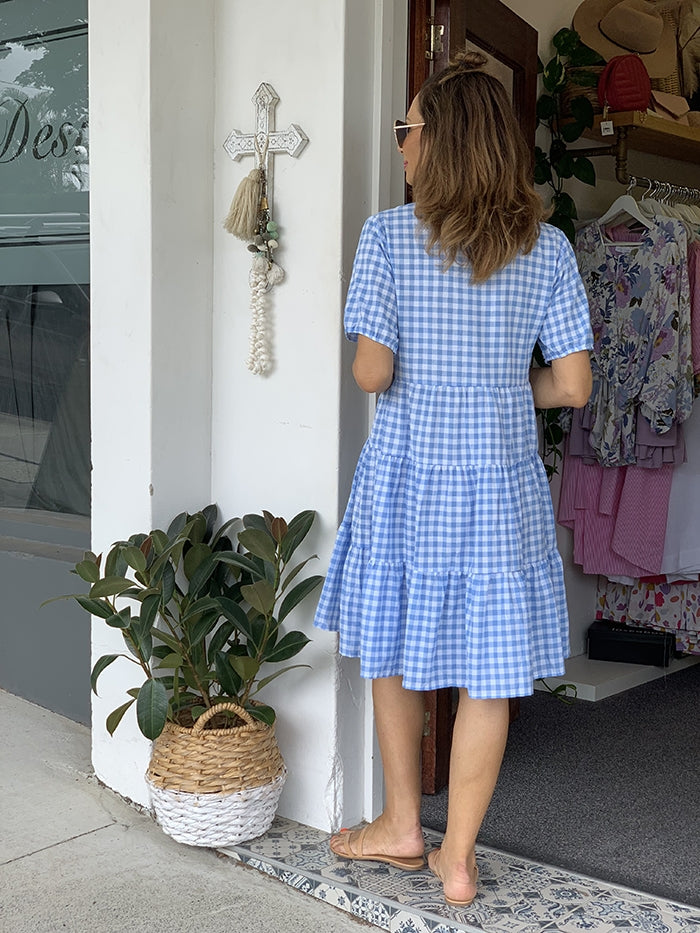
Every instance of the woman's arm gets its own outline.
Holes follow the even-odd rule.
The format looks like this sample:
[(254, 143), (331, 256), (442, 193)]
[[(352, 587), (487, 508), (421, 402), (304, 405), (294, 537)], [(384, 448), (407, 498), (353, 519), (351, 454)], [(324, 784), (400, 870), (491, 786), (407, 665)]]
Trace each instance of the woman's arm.
[(592, 387), (592, 377), (588, 350), (582, 350), (552, 361), (551, 367), (535, 368), (530, 369), (530, 381), (536, 408), (545, 408), (569, 407), (582, 408), (589, 399)]
[(368, 393), (380, 393), (388, 389), (393, 380), (394, 372), (394, 355), (390, 348), (363, 335), (358, 335), (357, 348), (352, 370), (357, 385), (364, 391)]

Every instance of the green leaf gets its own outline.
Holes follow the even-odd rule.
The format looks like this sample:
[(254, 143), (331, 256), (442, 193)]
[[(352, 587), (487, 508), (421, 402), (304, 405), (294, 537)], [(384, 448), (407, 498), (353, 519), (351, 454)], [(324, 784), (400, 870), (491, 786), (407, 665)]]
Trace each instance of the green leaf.
[(237, 567), (251, 574), (256, 578), (262, 578), (264, 575), (258, 566), (249, 558), (243, 555), (233, 551), (214, 552), (212, 559), (218, 562)]
[(260, 668), (260, 663), (254, 658), (247, 656), (241, 656), (229, 655), (229, 663), (245, 684), (254, 678), (257, 674)]
[(88, 559), (81, 561), (75, 565), (75, 572), (84, 580), (89, 583), (96, 583), (100, 578), (100, 572), (96, 562)]
[(573, 174), (573, 157), (567, 153), (558, 160), (554, 166), (555, 169), (561, 178), (570, 178)]
[(158, 639), (175, 652), (180, 652), (182, 648), (181, 644), (175, 637), (165, 630), (155, 627), (153, 627), (151, 631), (153, 638)]
[(280, 589), (280, 593), (283, 593), (292, 581), (308, 562), (314, 559), (318, 559), (318, 555), (313, 555), (298, 564), (288, 572), (283, 581)]
[(107, 619), (113, 615), (113, 608), (104, 600), (91, 599), (85, 596), (77, 595), (74, 597), (80, 606), (91, 614), (103, 619)]
[(572, 244), (575, 240), (575, 228), (571, 219), (555, 212), (548, 221), (555, 226), (559, 227), (566, 235)]
[[(267, 580), (258, 580), (254, 584), (241, 587), (241, 593), (246, 601), (256, 610), (266, 616), (271, 613), (274, 607), (276, 596), (273, 586)], [(295, 590), (293, 590), (285, 600), (289, 598)]]
[(188, 519), (188, 515), (186, 512), (182, 512), (175, 517), (171, 522), (167, 530), (167, 536), (170, 541), (172, 541), (180, 534), (187, 524)]
[(596, 176), (595, 169), (592, 162), (587, 157), (579, 157), (574, 159), (574, 174), (577, 179), (586, 184), (593, 186), (596, 184)]
[(102, 656), (97, 660), (92, 670), (90, 680), (92, 690), (97, 696), (97, 681), (101, 673), (119, 657), (123, 656), (119, 654), (111, 654)]
[(276, 558), (276, 545), (268, 533), (252, 528), (241, 531), (238, 536), (238, 540), (243, 547), (252, 554), (267, 561), (274, 562)]
[(188, 529), (183, 529), (183, 533), (187, 530), (188, 537), (192, 544), (196, 545), (203, 542), (207, 532), (207, 519), (201, 511), (189, 516)]
[(106, 624), (112, 627), (124, 630), (129, 628), (131, 624), (131, 607), (127, 606), (119, 612), (110, 616), (109, 618), (105, 619)]
[(242, 520), (245, 528), (253, 528), (269, 534), (269, 531), (264, 517), (256, 514), (245, 514)]
[(121, 706), (111, 712), (106, 720), (106, 728), (111, 737), (127, 711), (135, 701), (131, 699)]
[(279, 612), (278, 621), (281, 623), (284, 619), (295, 607), (299, 603), (315, 589), (323, 583), (324, 577), (319, 575), (315, 575), (305, 579), (298, 584), (287, 594), (282, 603)]
[(233, 623), (227, 620), (221, 623), (212, 636), (207, 649), (207, 654), (210, 665), (219, 651), (221, 651), (227, 643), (229, 639), (236, 629)]
[(552, 175), (551, 168), (548, 162), (539, 162), (535, 164), (534, 171), (534, 180), (535, 184), (539, 185), (548, 184), (552, 179)]
[(153, 640), (151, 632), (151, 626), (148, 621), (138, 617), (134, 619), (132, 626), (132, 633), (136, 646), (141, 657), (144, 662), (148, 662), (151, 657), (153, 649)]
[(551, 95), (559, 92), (565, 83), (565, 75), (564, 66), (558, 58), (553, 58), (545, 67), (543, 73), (543, 84), (545, 88)]
[(108, 576), (93, 584), (89, 592), (89, 597), (93, 599), (117, 595), (123, 592), (133, 586), (133, 581), (129, 580), (122, 576)]
[(575, 218), (578, 216), (574, 200), (566, 192), (562, 192), (553, 198), (556, 207), (556, 211), (564, 216)]
[(168, 699), (165, 687), (158, 679), (150, 678), (143, 685), (139, 693), (136, 710), (138, 724), (141, 731), (147, 738), (153, 740), (161, 733), (166, 722), (168, 709)]
[(601, 55), (581, 42), (576, 48), (572, 50), (568, 56), (569, 65), (573, 67), (577, 67), (597, 65), (605, 65), (605, 60)]
[(216, 531), (211, 542), (212, 550), (215, 546), (231, 527), (241, 520), (237, 517), (227, 521)]
[(249, 712), (252, 717), (269, 725), (273, 725), (277, 716), (273, 708), (271, 707), (263, 705), (245, 703), (244, 708)]
[[(212, 558), (210, 548), (206, 545), (202, 544), (195, 547), (200, 548), (205, 548), (209, 552), (195, 567), (196, 556), (191, 562), (188, 568), (188, 562), (190, 555), (195, 552), (195, 548), (190, 549), (184, 560), (185, 574), (189, 581), (188, 595), (195, 597), (202, 590), (205, 585), (212, 577), (220, 564)], [(190, 574), (187, 570), (191, 570)]]
[(301, 632), (295, 631), (288, 633), (281, 639), (270, 653), (265, 655), (263, 659), (266, 663), (276, 663), (287, 660), (296, 655), (309, 643), (310, 639)]
[(555, 116), (557, 111), (557, 104), (555, 98), (550, 95), (542, 94), (537, 101), (536, 110), (537, 116), (541, 121), (546, 122)]
[(163, 607), (167, 606), (172, 598), (175, 591), (175, 572), (171, 562), (166, 562), (163, 568), (162, 581), (162, 603)]
[(168, 536), (164, 531), (157, 529), (151, 532), (151, 537), (156, 554), (159, 555), (168, 547)]
[(239, 676), (234, 669), (229, 659), (231, 656), (221, 651), (216, 654), (215, 661), (215, 668), (218, 681), (224, 693), (232, 697), (237, 696), (242, 686), (242, 682)]
[(209, 597), (207, 596), (191, 602), (181, 618), (181, 624), (196, 622), (200, 616), (206, 613), (215, 612), (217, 616), (221, 614), (222, 610), (218, 598)]
[(216, 624), (219, 614), (218, 606), (217, 611), (213, 613), (206, 613), (192, 626), (190, 634), (190, 645), (194, 647), (200, 644), (212, 631)]
[(142, 572), (146, 569), (147, 563), (145, 555), (137, 546), (123, 548), (122, 554), (127, 564), (136, 571)]
[(128, 545), (122, 542), (118, 542), (112, 549), (109, 554), (105, 563), (104, 576), (125, 576), (128, 567), (122, 553), (123, 548)]
[(257, 680), (255, 693), (258, 692), (278, 677), (290, 670), (300, 668), (306, 668), (311, 669), (311, 666), (307, 664), (294, 664), (277, 671), (273, 674), (258, 681)]
[(316, 516), (316, 512), (312, 510), (306, 510), (297, 514), (289, 523), (287, 532), (281, 546), (282, 557), (285, 564), (288, 563), (292, 555), (307, 535), (313, 524)]
[(152, 627), (156, 619), (160, 603), (160, 594), (155, 593), (147, 595), (143, 600), (140, 613), (140, 617), (144, 624)]
[(568, 144), (580, 138), (585, 128), (586, 127), (576, 121), (564, 124), (561, 128), (561, 136)]
[(563, 27), (555, 34), (552, 40), (553, 45), (560, 55), (564, 56), (568, 56), (579, 46), (580, 38), (576, 31), (567, 27)]
[(225, 597), (219, 597), (217, 601), (225, 617), (247, 638), (251, 638), (251, 630), (250, 621), (246, 613), (240, 605), (233, 600)]
[(161, 659), (157, 669), (174, 669), (182, 666), (184, 660), (181, 654), (174, 652), (170, 652)]

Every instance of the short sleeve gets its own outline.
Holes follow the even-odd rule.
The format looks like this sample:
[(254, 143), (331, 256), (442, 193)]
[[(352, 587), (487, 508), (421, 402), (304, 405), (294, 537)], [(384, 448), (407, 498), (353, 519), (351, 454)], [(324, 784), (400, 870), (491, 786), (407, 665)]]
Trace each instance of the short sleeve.
[(395, 354), (398, 349), (398, 316), (396, 292), (392, 266), (387, 248), (386, 235), (379, 217), (375, 215), (366, 221), (361, 234), (356, 254), (345, 308), (344, 325), (346, 336), (355, 342), (360, 334), (389, 347)]
[(555, 272), (549, 307), (538, 338), (544, 358), (547, 363), (575, 352), (594, 348), (588, 300), (571, 245), (565, 235), (557, 230), (558, 240), (558, 249)]

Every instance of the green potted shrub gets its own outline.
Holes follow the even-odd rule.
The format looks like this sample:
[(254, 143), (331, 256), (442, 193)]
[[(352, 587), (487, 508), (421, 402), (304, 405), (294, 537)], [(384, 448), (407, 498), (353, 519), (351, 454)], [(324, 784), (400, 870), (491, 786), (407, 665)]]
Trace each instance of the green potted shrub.
[(110, 713), (105, 724), (112, 735), (129, 708), (135, 704), (138, 728), (155, 743), (147, 776), (159, 822), (177, 840), (200, 845), (228, 845), (263, 833), (272, 821), (286, 773), (274, 736), (275, 711), (256, 696), (270, 682), (290, 669), (308, 665), (288, 664), (310, 640), (300, 631), (283, 631), (282, 626), (291, 612), (322, 583), (323, 576), (298, 577), (312, 556), (296, 563), (292, 559), (313, 525), (316, 513), (305, 510), (288, 522), (266, 511), (217, 525), (218, 507), (211, 505), (197, 512), (176, 515), (166, 531), (156, 529), (115, 543), (104, 558), (88, 552), (72, 571), (91, 586), (87, 593), (70, 594), (82, 608), (121, 632), (127, 651), (100, 657), (92, 669), (91, 686), (96, 693), (100, 675), (119, 658), (129, 660), (140, 672), (142, 683), (127, 691), (129, 699)]

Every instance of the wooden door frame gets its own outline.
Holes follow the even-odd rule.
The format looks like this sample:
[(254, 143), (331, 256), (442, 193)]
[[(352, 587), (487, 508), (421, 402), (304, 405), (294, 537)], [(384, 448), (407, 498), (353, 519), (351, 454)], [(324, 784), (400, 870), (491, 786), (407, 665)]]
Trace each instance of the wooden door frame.
[[(407, 91), (406, 109), (430, 74), (446, 67), (451, 56), (469, 40), (509, 67), (513, 73), (513, 102), (516, 115), (534, 162), (537, 84), (537, 31), (499, 0), (409, 0)], [(422, 789), (424, 794), (435, 794), (448, 784), (449, 756), (454, 719), (454, 706), (452, 689), (425, 692), (426, 713), (422, 750)], [(430, 22), (444, 26), (442, 50), (435, 52), (432, 59), (426, 57), (426, 34)], [(510, 699), (510, 721), (519, 715), (519, 699)]]

